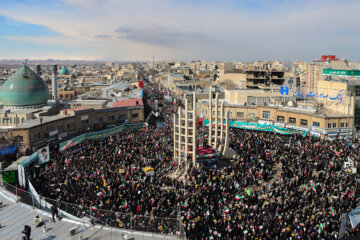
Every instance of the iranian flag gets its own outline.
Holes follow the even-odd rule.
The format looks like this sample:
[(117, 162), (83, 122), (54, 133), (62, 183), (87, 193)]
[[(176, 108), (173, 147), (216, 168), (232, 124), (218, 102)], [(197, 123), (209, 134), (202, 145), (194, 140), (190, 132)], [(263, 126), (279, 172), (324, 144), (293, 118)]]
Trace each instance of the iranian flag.
[(239, 200), (243, 198), (243, 196), (237, 195), (235, 197), (236, 200)]
[(252, 171), (251, 170), (250, 168), (249, 170), (248, 170), (251, 175), (253, 175)]
[(207, 180), (208, 187), (209, 186), (211, 186), (211, 184), (210, 180)]
[(92, 177), (96, 176), (96, 172), (94, 172), (89, 176)]
[(146, 177), (145, 175), (142, 179), (142, 182), (145, 182), (146, 178)]
[(203, 113), (201, 113), (200, 117), (198, 119), (198, 123), (201, 129), (203, 126)]
[(92, 209), (90, 210), (97, 211), (98, 207), (97, 209), (97, 206), (91, 206), (90, 208)]
[(230, 209), (228, 208), (224, 210), (225, 213), (229, 213)]
[(125, 209), (127, 209), (128, 208), (128, 204), (126, 200), (124, 202)]
[(314, 183), (311, 183), (311, 189), (315, 192), (316, 192), (316, 188)]
[(332, 216), (335, 216), (335, 211), (333, 207), (330, 208)]
[(181, 206), (183, 208), (188, 208), (188, 205), (184, 203), (182, 203)]
[(123, 182), (119, 187), (119, 189), (124, 188), (125, 188), (125, 184)]
[(104, 194), (102, 192), (98, 192), (96, 195), (99, 197), (100, 197)]

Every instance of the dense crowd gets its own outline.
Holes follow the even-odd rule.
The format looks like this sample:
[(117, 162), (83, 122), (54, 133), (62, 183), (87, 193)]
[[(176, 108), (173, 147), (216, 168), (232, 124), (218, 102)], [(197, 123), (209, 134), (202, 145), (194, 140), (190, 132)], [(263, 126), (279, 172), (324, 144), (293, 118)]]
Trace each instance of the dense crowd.
[[(359, 194), (359, 177), (350, 170), (343, 168), (344, 162), (353, 159), (355, 169), (360, 170), (358, 157), (360, 148), (343, 140), (325, 141), (317, 138), (233, 129), (230, 134), (230, 146), (238, 155), (238, 159), (227, 163), (227, 167), (217, 168), (209, 168), (202, 165), (190, 169), (185, 180), (172, 179), (168, 174), (177, 165), (173, 159), (172, 144), (173, 139), (171, 119), (177, 105), (163, 101), (162, 92), (155, 89), (146, 93), (150, 99), (160, 99), (163, 122), (162, 128), (151, 123), (145, 130), (123, 132), (99, 141), (87, 141), (64, 152), (52, 153), (50, 164), (43, 168), (33, 184), (41, 195), (54, 199), (87, 207), (78, 210), (76, 214), (81, 217), (90, 215), (107, 224), (126, 228), (130, 227), (130, 217), (133, 229), (167, 233), (175, 233), (180, 230), (176, 219), (180, 213), (183, 226), (189, 239), (338, 239), (342, 215), (357, 207)], [(155, 169), (155, 176), (147, 176), (143, 170), (147, 165)], [(352, 229), (348, 227), (345, 232), (346, 236), (358, 234), (358, 229)]]

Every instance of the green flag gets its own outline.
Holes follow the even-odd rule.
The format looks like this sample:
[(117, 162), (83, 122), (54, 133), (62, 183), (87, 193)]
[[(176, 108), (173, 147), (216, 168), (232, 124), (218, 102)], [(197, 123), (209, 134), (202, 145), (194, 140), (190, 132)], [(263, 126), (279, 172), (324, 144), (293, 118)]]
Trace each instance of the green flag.
[(249, 197), (251, 195), (251, 191), (249, 187), (246, 191)]

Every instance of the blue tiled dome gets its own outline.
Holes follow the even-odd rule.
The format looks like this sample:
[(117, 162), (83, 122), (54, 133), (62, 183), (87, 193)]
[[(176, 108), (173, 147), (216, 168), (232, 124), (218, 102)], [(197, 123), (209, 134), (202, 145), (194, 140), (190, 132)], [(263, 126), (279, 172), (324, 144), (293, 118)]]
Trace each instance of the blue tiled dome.
[(41, 77), (26, 66), (24, 66), (21, 68), (11, 76), (8, 79), (3, 85), (0, 91), (0, 98), (2, 105), (7, 106), (24, 106), (39, 105), (46, 104), (49, 96), (49, 91), (47, 85)]
[(69, 73), (66, 67), (64, 66), (59, 72), (60, 75), (68, 75)]

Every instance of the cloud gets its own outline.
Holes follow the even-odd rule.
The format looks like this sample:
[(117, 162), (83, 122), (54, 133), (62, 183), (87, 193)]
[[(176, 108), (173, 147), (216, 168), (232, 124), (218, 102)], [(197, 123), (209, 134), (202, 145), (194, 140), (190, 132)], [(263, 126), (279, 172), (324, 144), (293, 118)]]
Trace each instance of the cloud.
[(114, 31), (118, 34), (118, 38), (130, 40), (136, 42), (140, 42), (152, 45), (171, 47), (187, 46), (190, 43), (194, 44), (200, 41), (205, 42), (203, 41), (209, 40), (205, 34), (191, 30), (182, 29), (156, 26), (140, 27), (132, 26), (134, 27), (126, 26), (121, 26)]
[(359, 42), (360, 38), (360, 31), (358, 30), (360, 2), (352, 0), (345, 1), (329, 0), (312, 1), (308, 0), (252, 0), (227, 1), (213, 0), (204, 1), (150, 0), (85, 0), (41, 1), (35, 0), (23, 2), (14, 0), (2, 4), (0, 15), (19, 22), (41, 25), (61, 35), (63, 37), (46, 39), (42, 37), (34, 38), (13, 38), (20, 43), (25, 40), (42, 43), (68, 47), (72, 46), (87, 49), (92, 56), (108, 57), (123, 60), (138, 58), (143, 59), (151, 59), (154, 54), (157, 59), (168, 59), (189, 60), (193, 59), (222, 60), (295, 59), (311, 60), (323, 53), (333, 53), (356, 60), (360, 60)]
[(95, 35), (94, 38), (98, 38), (103, 39), (101, 38), (106, 39), (111, 38), (111, 36), (110, 35), (102, 34), (98, 34), (100, 35)]

